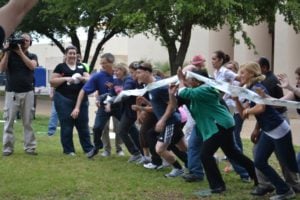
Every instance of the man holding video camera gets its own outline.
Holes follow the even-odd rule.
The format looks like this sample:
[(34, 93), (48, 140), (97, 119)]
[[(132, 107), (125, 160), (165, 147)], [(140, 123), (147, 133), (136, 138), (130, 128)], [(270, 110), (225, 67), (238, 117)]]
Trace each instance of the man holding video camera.
[(0, 62), (0, 71), (5, 71), (7, 76), (7, 80), (5, 92), (4, 121), (5, 119), (3, 137), (3, 156), (10, 156), (14, 150), (14, 143), (13, 126), (18, 111), (20, 111), (23, 123), (24, 135), (24, 149), (26, 154), (31, 155), (37, 155), (36, 151), (36, 141), (31, 124), (34, 112), (34, 68), (38, 66), (37, 56), (29, 52), (28, 49), (32, 42), (30, 35), (26, 33), (22, 33), (21, 38), (12, 38), (7, 46), (4, 56)]

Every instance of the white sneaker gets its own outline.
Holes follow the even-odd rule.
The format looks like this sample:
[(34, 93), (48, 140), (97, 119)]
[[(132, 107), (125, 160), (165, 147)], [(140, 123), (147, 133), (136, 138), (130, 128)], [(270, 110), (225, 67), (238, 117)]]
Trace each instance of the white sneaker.
[(73, 157), (77, 155), (73, 152), (71, 152), (66, 154), (68, 156), (72, 156)]
[(150, 162), (151, 163), (144, 164), (144, 166), (143, 164), (144, 168), (149, 169), (158, 169), (156, 170), (161, 169), (164, 167), (161, 165), (159, 165), (159, 166), (154, 164)]
[(117, 154), (119, 156), (125, 156), (125, 153), (121, 150), (122, 151), (118, 151)]
[(176, 177), (180, 176), (184, 174), (184, 170), (182, 169), (173, 168), (170, 173), (166, 174), (165, 173), (165, 177)]
[(106, 151), (105, 151), (100, 155), (103, 157), (109, 157), (110, 156), (110, 152)]

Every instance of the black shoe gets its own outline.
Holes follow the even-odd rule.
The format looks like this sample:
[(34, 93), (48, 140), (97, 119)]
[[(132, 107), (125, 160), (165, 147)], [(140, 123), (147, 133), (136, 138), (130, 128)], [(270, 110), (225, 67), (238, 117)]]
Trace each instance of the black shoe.
[(4, 156), (8, 156), (12, 155), (13, 152), (3, 152), (2, 155)]
[(185, 174), (181, 177), (187, 182), (198, 182), (203, 180), (203, 177), (200, 177), (193, 174), (187, 173), (189, 174)]
[(100, 150), (94, 147), (92, 150), (87, 153), (86, 154), (87, 158), (91, 159), (92, 158), (96, 155), (97, 155), (99, 151)]
[(225, 186), (221, 186), (213, 189), (211, 189), (211, 193), (221, 193), (225, 191), (226, 191), (226, 187)]
[(272, 186), (263, 187), (259, 186), (256, 186), (251, 192), (250, 194), (252, 195), (259, 196), (263, 196), (267, 194), (267, 193), (271, 193), (276, 189)]
[(35, 151), (25, 151), (26, 154), (29, 155), (35, 156), (39, 154)]

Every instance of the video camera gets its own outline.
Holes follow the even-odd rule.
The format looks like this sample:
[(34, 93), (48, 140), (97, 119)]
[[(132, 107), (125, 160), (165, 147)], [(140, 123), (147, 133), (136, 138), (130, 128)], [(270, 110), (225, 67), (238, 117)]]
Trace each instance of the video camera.
[(17, 48), (19, 44), (20, 45), (24, 45), (25, 43), (24, 39), (25, 38), (12, 36), (8, 38), (8, 45), (9, 43), (7, 50), (12, 50)]

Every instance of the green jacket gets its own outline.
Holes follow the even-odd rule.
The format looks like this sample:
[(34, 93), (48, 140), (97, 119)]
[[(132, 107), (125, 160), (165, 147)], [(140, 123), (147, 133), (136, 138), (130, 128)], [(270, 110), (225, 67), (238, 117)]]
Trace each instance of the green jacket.
[(216, 124), (220, 125), (225, 128), (230, 128), (234, 126), (234, 120), (231, 114), (224, 105), (220, 105), (219, 95), (219, 91), (208, 85), (204, 84), (196, 88), (185, 88), (179, 91), (179, 96), (185, 99), (190, 99), (190, 110), (193, 117), (196, 123), (197, 128), (202, 135), (204, 141), (208, 139), (218, 132), (218, 128)]

